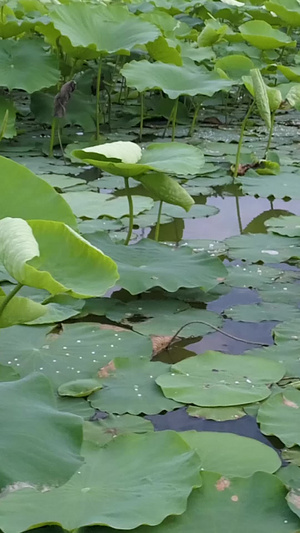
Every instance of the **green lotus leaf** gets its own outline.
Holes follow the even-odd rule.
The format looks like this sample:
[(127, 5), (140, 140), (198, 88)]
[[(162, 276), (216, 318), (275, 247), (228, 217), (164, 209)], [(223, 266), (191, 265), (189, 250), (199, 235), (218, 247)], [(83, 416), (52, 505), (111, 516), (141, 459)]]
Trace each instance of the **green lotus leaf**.
[(243, 356), (243, 364), (241, 368), (241, 359), (237, 356), (222, 354), (218, 352), (207, 352), (200, 355), (186, 359), (172, 366), (170, 372), (158, 377), (155, 382), (160, 386), (167, 397), (183, 403), (191, 403), (201, 406), (226, 406), (247, 404), (267, 398), (271, 392), (267, 385), (272, 382), (277, 382), (284, 376), (285, 370), (281, 364), (266, 359)]
[(290, 172), (281, 172), (276, 175), (271, 175), (259, 176), (261, 175), (243, 176), (241, 182), (241, 186), (243, 193), (253, 196), (256, 195), (265, 198), (272, 196), (276, 198), (285, 198), (300, 199), (300, 183), (297, 178), (299, 176)]
[(175, 292), (181, 287), (200, 287), (206, 291), (216, 286), (226, 275), (226, 270), (220, 259), (211, 257), (205, 253), (194, 254), (190, 248), (186, 247), (176, 249), (150, 240), (144, 239), (132, 246), (117, 245), (105, 236), (90, 233), (87, 237), (90, 242), (101, 249), (116, 261), (120, 277), (117, 284), (134, 294), (138, 294), (154, 287), (161, 287), (170, 292)]
[[(15, 89), (22, 89), (30, 93), (34, 92), (46, 87), (50, 87), (57, 84), (60, 78), (60, 73), (56, 57), (45, 53), (43, 40), (35, 39), (22, 39), (18, 40), (0, 40), (0, 67), (2, 74), (0, 84), (10, 90)], [(26, 77), (23, 72), (24, 64), (26, 64)]]
[(288, 101), (291, 106), (298, 110), (300, 109), (300, 84), (297, 85), (292, 87), (286, 96), (286, 100)]
[(278, 65), (277, 67), (288, 80), (299, 83), (300, 81), (300, 67), (298, 66), (292, 66)]
[(9, 273), (21, 284), (48, 290), (52, 294), (67, 292), (73, 296), (82, 298), (86, 297), (99, 296), (107, 291), (109, 287), (113, 286), (118, 278), (117, 269), (115, 263), (101, 252), (63, 223), (48, 221), (31, 221), (30, 224), (21, 219), (13, 219), (8, 217), (0, 221), (0, 260)]
[[(3, 462), (0, 469), (0, 484), (2, 489), (7, 486), (7, 495), (24, 487), (48, 485), (53, 486), (66, 482), (75, 472), (81, 464), (80, 451), (82, 436), (82, 422), (80, 418), (57, 410), (54, 395), (51, 389), (49, 381), (42, 375), (32, 374), (21, 380), (0, 383), (1, 410), (0, 415), (1, 424), (5, 431), (1, 432), (0, 445)], [(22, 446), (20, 447), (20, 434), (22, 438)]]
[(71, 154), (87, 163), (96, 166), (112, 174), (119, 175), (126, 177), (136, 177), (150, 171), (166, 172), (172, 174), (185, 175), (197, 173), (204, 164), (204, 158), (203, 153), (200, 149), (190, 145), (176, 142), (164, 143), (151, 143), (143, 152), (136, 143), (119, 141), (112, 143), (108, 143), (94, 147), (89, 147), (82, 150), (75, 150)]
[(6, 21), (3, 22), (3, 19), (0, 23), (0, 37), (3, 39), (7, 39), (11, 37), (15, 37), (22, 33), (30, 33), (30, 31), (34, 26), (34, 22), (27, 20), (20, 20), (16, 18), (13, 20), (9, 20), (6, 17)]
[(158, 37), (160, 32), (157, 27), (129, 13), (128, 9), (124, 6), (114, 5), (98, 5), (86, 3), (75, 3), (71, 4), (58, 6), (51, 10), (50, 17), (56, 29), (64, 36), (68, 38), (74, 47), (87, 47), (100, 53), (102, 52), (111, 53), (128, 51), (138, 44), (145, 44), (154, 40)]
[(299, 428), (300, 412), (300, 391), (290, 388), (281, 393), (272, 395), (271, 397), (260, 406), (258, 413), (257, 420), (263, 433), (267, 435), (275, 435), (289, 448), (295, 445), (300, 445), (300, 432)]
[(177, 205), (183, 208), (188, 212), (194, 203), (193, 199), (183, 187), (174, 179), (163, 173), (151, 173), (142, 176), (138, 176), (137, 180), (141, 182), (154, 198), (172, 204)]
[(151, 43), (151, 42), (147, 44), (147, 49), (150, 56), (157, 61), (160, 61), (164, 63), (173, 64), (180, 66), (182, 65), (182, 58), (180, 52), (178, 51), (179, 45), (175, 47), (172, 42), (161, 36), (159, 36), (155, 41)]
[(102, 388), (101, 381), (96, 379), (80, 379), (61, 384), (58, 388), (58, 394), (61, 396), (66, 396), (79, 398), (88, 396), (94, 392)]
[(240, 80), (242, 76), (249, 74), (250, 70), (255, 68), (255, 66), (252, 60), (246, 56), (237, 54), (234, 54), (218, 58), (215, 64), (215, 68), (219, 68), (223, 70), (230, 78), (236, 80)]
[(220, 407), (206, 407), (192, 406), (192, 405), (187, 408), (187, 413), (192, 417), (218, 421), (236, 420), (247, 415), (242, 406)]
[(84, 440), (93, 442), (102, 446), (110, 441), (118, 435), (134, 433), (139, 434), (153, 432), (154, 430), (153, 424), (148, 420), (142, 417), (127, 414), (120, 416), (119, 415), (115, 416), (110, 414), (106, 418), (97, 420), (92, 422), (86, 422), (84, 425)]
[[(6, 533), (20, 533), (26, 529), (43, 524), (57, 524), (69, 531), (88, 525), (108, 525), (113, 528), (120, 528), (132, 529), (142, 524), (156, 525), (169, 515), (180, 514), (185, 511), (188, 497), (194, 487), (200, 486), (199, 461), (197, 457), (177, 433), (168, 431), (162, 432), (150, 432), (144, 435), (121, 435), (103, 447), (87, 442), (84, 447), (85, 463), (75, 475), (64, 486), (44, 492), (34, 488), (26, 488), (3, 495), (0, 516), (0, 527)], [(137, 493), (139, 503), (137, 507)]]
[(196, 451), (200, 458), (202, 470), (213, 472), (217, 472), (224, 476), (231, 476), (248, 477), (254, 474), (258, 471), (270, 473), (273, 473), (279, 469), (281, 465), (281, 461), (277, 452), (269, 446), (254, 439), (230, 433), (221, 432), (197, 431), (186, 431), (179, 433), (190, 447)]
[(287, 303), (277, 303), (279, 304), (264, 302), (256, 304), (242, 305), (238, 305), (224, 311), (225, 315), (230, 318), (237, 321), (244, 322), (278, 321), (294, 320), (299, 315), (298, 310), (294, 306)]
[[(125, 197), (116, 197), (112, 194), (98, 193), (87, 191), (66, 192), (62, 195), (64, 199), (70, 206), (75, 215), (79, 217), (83, 217), (93, 219), (102, 216), (110, 217), (116, 219), (124, 217), (128, 215), (128, 199)], [(134, 195), (133, 198), (133, 208), (134, 216), (149, 210), (153, 207), (154, 203), (150, 197)]]
[(254, 349), (250, 351), (247, 351), (247, 355), (252, 355), (256, 357), (260, 357), (267, 358), (280, 363), (283, 364), (286, 370), (286, 375), (295, 377), (300, 378), (300, 370), (299, 349), (298, 342), (294, 340), (286, 341), (283, 344), (273, 345), (267, 347), (259, 348)]
[(284, 344), (293, 341), (299, 341), (299, 334), (298, 336), (299, 329), (299, 318), (292, 321), (287, 322), (283, 322), (283, 323), (278, 325), (274, 328), (273, 333), (276, 344), (280, 344), (282, 348)]
[(277, 263), (284, 262), (292, 257), (300, 258), (300, 247), (298, 238), (290, 238), (278, 235), (262, 234), (251, 234), (247, 235), (242, 235), (231, 237), (225, 240), (228, 247), (228, 254), (230, 258), (246, 260), (252, 262)]
[[(241, 528), (244, 533), (284, 533), (295, 533), (299, 527), (299, 519), (290, 510), (285, 499), (287, 491), (284, 485), (276, 476), (262, 472), (257, 472), (249, 478), (227, 478), (216, 473), (202, 472), (203, 485), (199, 490), (195, 490), (189, 498), (187, 511), (180, 516), (166, 519), (163, 523), (154, 529), (147, 526), (143, 526), (137, 529), (135, 533), (181, 533), (191, 531), (222, 531), (225, 524), (230, 524), (230, 533), (241, 533)], [(103, 533), (111, 533), (107, 528), (103, 528)], [(272, 511), (270, 511), (270, 501), (272, 505)]]
[(256, 103), (257, 108), (260, 115), (262, 119), (265, 123), (267, 128), (270, 129), (271, 127), (271, 118), (269, 102), (266, 86), (262, 77), (259, 69), (252, 69), (251, 72), (252, 81), (254, 92), (254, 96)]
[(98, 374), (101, 379), (102, 389), (94, 393), (89, 397), (89, 401), (93, 407), (110, 413), (119, 414), (129, 413), (137, 415), (140, 414), (155, 414), (165, 411), (171, 411), (179, 407), (180, 404), (165, 397), (155, 382), (155, 379), (163, 372), (167, 371), (169, 366), (164, 363), (151, 361), (144, 359), (137, 359), (120, 357), (114, 359), (101, 369)]
[(290, 26), (294, 27), (298, 27), (300, 24), (300, 9), (297, 0), (285, 0), (283, 3), (279, 0), (270, 0), (265, 2), (265, 8), (274, 13)]
[(49, 326), (15, 326), (1, 330), (0, 362), (9, 366), (14, 366), (22, 377), (36, 371), (42, 372), (49, 378), (55, 389), (64, 383), (78, 379), (84, 379), (97, 378), (97, 371), (115, 357), (135, 358), (138, 356), (149, 360), (152, 354), (152, 344), (151, 339), (130, 331), (119, 331), (100, 329), (98, 323), (82, 323), (64, 324), (62, 331), (59, 335), (51, 335)]
[(76, 229), (76, 219), (67, 203), (52, 187), (25, 167), (9, 159), (0, 156), (0, 165), (2, 192), (0, 198), (0, 218), (11, 217), (21, 218), (26, 220), (41, 219), (46, 220), (61, 221)]
[(205, 24), (205, 26), (198, 37), (197, 42), (200, 47), (207, 47), (217, 43), (221, 40), (226, 33), (228, 28), (227, 24), (222, 24), (218, 21), (209, 19)]
[[(21, 297), (14, 297), (6, 306), (2, 312), (0, 318), (0, 328), (4, 328), (12, 326), (18, 324), (22, 324), (26, 322), (30, 322), (37, 319), (42, 316), (46, 313), (46, 308), (42, 305), (27, 298)], [(4, 302), (4, 298), (2, 295), (0, 298), (0, 307)]]
[(251, 20), (241, 25), (239, 29), (244, 39), (250, 44), (261, 50), (271, 50), (275, 48), (286, 47), (296, 47), (296, 41), (292, 41), (290, 37), (285, 33), (273, 28), (270, 24), (262, 20)]
[(121, 72), (126, 79), (128, 86), (134, 87), (140, 92), (155, 89), (160, 89), (172, 99), (175, 99), (181, 95), (187, 95), (194, 96), (200, 94), (200, 95), (211, 96), (217, 92), (223, 90), (228, 90), (232, 85), (232, 81), (222, 79), (217, 73), (208, 71), (204, 68), (194, 65), (186, 65), (180, 66), (159, 62), (151, 63), (145, 59), (140, 61), (132, 61), (124, 66)]
[(300, 217), (295, 215), (289, 216), (281, 216), (277, 218), (271, 218), (266, 221), (265, 225), (270, 233), (271, 232), (282, 235), (290, 237), (300, 237)]

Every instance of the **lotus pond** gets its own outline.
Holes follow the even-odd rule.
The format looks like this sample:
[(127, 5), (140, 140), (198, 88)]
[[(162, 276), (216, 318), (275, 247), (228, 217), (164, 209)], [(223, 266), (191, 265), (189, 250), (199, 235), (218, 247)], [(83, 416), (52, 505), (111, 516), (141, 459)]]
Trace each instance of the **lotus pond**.
[(300, 9), (298, 0), (178, 0), (86, 1), (4, 0), (0, 1), (0, 173), (1, 177), (0, 216), (0, 449), (0, 530), (4, 533), (21, 533), (28, 530), (49, 533), (104, 533), (127, 530), (143, 533), (226, 531), (233, 533), (295, 533), (300, 531), (300, 162), (299, 150), (300, 92)]

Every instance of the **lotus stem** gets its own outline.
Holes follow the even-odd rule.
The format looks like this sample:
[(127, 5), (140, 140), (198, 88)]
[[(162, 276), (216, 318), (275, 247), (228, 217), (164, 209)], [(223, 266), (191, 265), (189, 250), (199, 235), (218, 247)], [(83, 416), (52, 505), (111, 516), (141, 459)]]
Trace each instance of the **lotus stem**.
[(175, 101), (174, 107), (172, 113), (172, 141), (173, 143), (175, 139), (176, 127), (176, 123), (178, 107), (178, 96)]
[(155, 241), (159, 241), (160, 223), (162, 211), (163, 201), (160, 201), (159, 207), (158, 214), (155, 231)]
[(125, 185), (125, 189), (128, 201), (129, 209), (129, 224), (127, 236), (124, 245), (128, 245), (130, 241), (133, 229), (133, 220), (134, 216), (133, 209), (133, 203), (132, 196), (130, 190), (129, 183), (129, 179), (128, 177), (124, 177)]
[(275, 122), (275, 112), (274, 110), (271, 114), (271, 126), (269, 132), (268, 140), (266, 149), (265, 154), (265, 159), (267, 159), (268, 153), (270, 149), (273, 133)]
[(192, 137), (195, 127), (198, 116), (200, 110), (201, 104), (198, 104), (195, 108), (195, 109), (191, 125), (189, 131), (188, 135)]
[(255, 103), (254, 99), (250, 106), (242, 123), (237, 153), (236, 155), (236, 159), (234, 172), (233, 176), (234, 180), (236, 178), (238, 174), (240, 158), (243, 140), (245, 130), (247, 123), (247, 122), (252, 111)]
[(49, 151), (49, 157), (53, 157), (53, 152), (55, 137), (56, 128), (57, 124), (57, 119), (55, 116), (52, 120), (51, 129), (51, 133)]
[(140, 103), (141, 107), (140, 114), (140, 132), (139, 137), (140, 143), (142, 140), (143, 130), (144, 112), (144, 94), (142, 91), (140, 94)]
[(23, 286), (23, 284), (19, 283), (18, 283), (10, 293), (6, 295), (1, 305), (0, 306), (0, 318), (3, 313), (4, 310), (13, 297), (18, 293)]
[(242, 223), (240, 207), (239, 198), (238, 194), (237, 193), (235, 197), (236, 209), (237, 217), (240, 234), (242, 234), (243, 230)]
[(4, 117), (2, 123), (0, 127), (0, 142), (1, 142), (5, 134), (7, 127), (9, 115), (9, 111), (8, 108), (5, 112)]
[(99, 141), (100, 137), (100, 131), (99, 127), (100, 119), (100, 98), (101, 78), (102, 62), (102, 58), (100, 55), (100, 58), (98, 68), (97, 78), (96, 95), (96, 140)]

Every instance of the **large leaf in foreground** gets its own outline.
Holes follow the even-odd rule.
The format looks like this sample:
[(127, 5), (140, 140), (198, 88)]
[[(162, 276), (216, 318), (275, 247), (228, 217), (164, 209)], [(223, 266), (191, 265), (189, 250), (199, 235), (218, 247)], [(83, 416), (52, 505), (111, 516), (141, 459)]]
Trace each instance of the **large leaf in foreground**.
[(112, 330), (101, 330), (98, 323), (83, 323), (65, 324), (62, 331), (59, 335), (47, 335), (49, 328), (41, 326), (16, 326), (1, 331), (0, 356), (0, 363), (15, 366), (21, 376), (25, 376), (31, 372), (36, 371), (44, 373), (51, 381), (55, 387), (66, 382), (80, 378), (85, 379), (97, 377), (97, 372), (114, 357), (131, 357), (136, 359), (142, 357), (150, 360), (152, 352), (151, 340), (145, 337), (129, 331), (116, 332)]
[(152, 287), (159, 286), (170, 292), (174, 292), (181, 287), (199, 287), (205, 290), (209, 290), (218, 284), (226, 275), (226, 270), (219, 258), (213, 258), (205, 253), (194, 254), (190, 248), (171, 248), (165, 245), (144, 239), (132, 246), (116, 245), (108, 238), (102, 235), (92, 234), (87, 236), (90, 242), (101, 249), (116, 261), (120, 277), (118, 284), (134, 295), (145, 291)]
[(116, 358), (98, 372), (103, 388), (99, 391), (94, 393), (89, 398), (93, 407), (110, 413), (119, 414), (129, 413), (132, 414), (154, 414), (164, 411), (170, 411), (181, 405), (166, 398), (162, 393), (155, 380), (162, 372), (167, 372), (169, 367), (165, 363), (148, 361), (144, 359)]
[(59, 488), (44, 492), (29, 488), (3, 495), (0, 513), (0, 527), (6, 533), (19, 533), (34, 526), (50, 523), (60, 524), (65, 530), (72, 531), (83, 526), (96, 524), (107, 525), (114, 528), (132, 529), (142, 524), (157, 525), (168, 515), (184, 513), (188, 497), (194, 487), (201, 484), (199, 473), (199, 460), (177, 433), (168, 431), (148, 433), (144, 435), (123, 435), (115, 439), (103, 448), (87, 443), (84, 450), (85, 463), (69, 482)]
[(181, 175), (196, 174), (204, 164), (204, 159), (203, 152), (197, 147), (179, 142), (155, 143), (150, 144), (145, 150), (141, 151), (140, 147), (135, 143), (123, 141), (112, 142), (73, 151), (73, 155), (86, 163), (91, 164), (102, 169), (112, 174), (135, 178), (149, 171), (168, 172), (166, 173)]
[[(54, 55), (45, 54), (44, 44), (43, 40), (34, 39), (9, 40), (0, 40), (0, 63), (1, 77), (0, 86), (6, 86), (9, 90), (16, 89), (22, 89), (30, 93), (32, 93), (46, 87), (56, 85), (60, 78), (60, 72), (58, 68), (58, 61)], [(26, 75), (24, 75), (24, 65), (26, 65)]]
[(2, 460), (0, 470), (0, 482), (1, 488), (7, 485), (12, 485), (16, 483), (15, 490), (22, 486), (22, 483), (37, 485), (54, 485), (66, 482), (81, 464), (80, 451), (82, 436), (82, 421), (78, 417), (68, 414), (59, 412), (56, 407), (55, 398), (51, 390), (50, 383), (44, 376), (33, 374), (18, 381), (0, 383), (0, 417), (1, 427), (6, 429), (0, 435), (0, 446)]
[(276, 435), (287, 447), (291, 447), (297, 444), (300, 445), (300, 391), (290, 388), (279, 394), (275, 394), (262, 404), (259, 409), (257, 419), (262, 432), (267, 435)]
[(63, 223), (50, 221), (31, 221), (30, 225), (22, 219), (8, 218), (0, 220), (0, 260), (8, 272), (21, 284), (47, 290), (52, 294), (67, 292), (76, 297), (83, 297), (100, 296), (113, 286), (118, 278), (117, 268), (114, 262)]
[(258, 471), (272, 473), (279, 469), (281, 465), (281, 461), (277, 452), (269, 446), (254, 439), (238, 435), (232, 433), (201, 431), (203, 432), (191, 431), (186, 431), (181, 433), (182, 438), (186, 441), (189, 446), (197, 452), (200, 458), (202, 470), (217, 472), (225, 476), (234, 476), (247, 477), (252, 475)]
[(204, 68), (202, 68), (197, 65), (188, 65), (180, 66), (158, 62), (151, 63), (145, 59), (141, 61), (132, 61), (126, 64), (121, 71), (127, 82), (127, 86), (134, 87), (140, 92), (153, 89), (160, 89), (172, 99), (175, 99), (181, 95), (187, 95), (192, 96), (199, 95), (211, 96), (218, 91), (223, 90), (228, 90), (232, 85), (231, 81), (220, 77), (217, 73), (208, 71)]
[(158, 377), (155, 382), (160, 386), (167, 397), (183, 403), (191, 403), (202, 406), (219, 406), (240, 405), (262, 400), (270, 395), (270, 389), (266, 386), (270, 383), (279, 381), (283, 376), (285, 371), (282, 365), (276, 362), (248, 356), (240, 357), (213, 352), (208, 352), (200, 355), (186, 359), (172, 366), (171, 371)]
[(76, 229), (76, 219), (67, 203), (52, 187), (25, 167), (9, 159), (0, 156), (1, 191), (0, 202), (0, 218), (11, 217), (18, 217), (27, 220), (39, 219), (59, 221), (63, 222)]
[[(279, 479), (270, 474), (259, 472), (255, 473), (252, 477), (244, 479), (239, 477), (228, 479), (217, 474), (208, 472), (202, 472), (203, 485), (200, 489), (193, 492), (189, 499), (187, 510), (183, 515), (166, 519), (162, 524), (153, 529), (147, 526), (139, 528), (135, 533), (176, 533), (206, 531), (216, 532), (228, 530), (226, 525), (230, 525), (230, 533), (288, 533), (295, 533), (299, 528), (299, 520), (288, 508), (285, 498), (287, 490)], [(103, 533), (111, 532), (104, 528)]]

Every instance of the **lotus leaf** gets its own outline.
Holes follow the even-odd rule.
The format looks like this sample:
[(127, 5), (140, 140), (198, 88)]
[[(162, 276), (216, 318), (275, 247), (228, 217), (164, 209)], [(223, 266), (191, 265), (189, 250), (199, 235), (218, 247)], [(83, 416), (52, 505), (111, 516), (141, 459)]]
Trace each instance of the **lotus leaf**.
[[(49, 381), (43, 375), (31, 374), (23, 379), (10, 382), (0, 382), (1, 408), (0, 418), (2, 426), (6, 429), (1, 434), (0, 443), (3, 460), (0, 471), (0, 483), (2, 489), (7, 486), (7, 493), (15, 491), (23, 487), (30, 487), (46, 485), (56, 486), (65, 482), (72, 476), (81, 464), (80, 451), (82, 436), (82, 422), (80, 418), (70, 414), (59, 412), (56, 407), (55, 400)], [(22, 446), (18, 445), (22, 435)]]
[(298, 310), (294, 306), (281, 302), (277, 304), (271, 303), (263, 303), (244, 305), (238, 305), (224, 311), (225, 315), (231, 319), (243, 322), (279, 321), (286, 321), (295, 319), (298, 315)]
[[(193, 488), (201, 484), (199, 473), (199, 460), (179, 435), (174, 432), (149, 432), (145, 435), (122, 435), (102, 448), (87, 442), (84, 447), (85, 463), (69, 482), (60, 488), (42, 492), (35, 488), (25, 488), (5, 495), (2, 500), (0, 519), (1, 529), (6, 533), (20, 533), (26, 529), (43, 524), (58, 524), (69, 531), (88, 525), (102, 524), (112, 527), (132, 529), (142, 524), (157, 525), (168, 515), (180, 514), (185, 511), (187, 499)], [(136, 504), (137, 493), (139, 500), (138, 508)], [(15, 512), (16, 507), (20, 512)]]
[(266, 359), (243, 356), (243, 366), (237, 356), (227, 355), (216, 352), (206, 352), (206, 353), (184, 360), (172, 366), (170, 372), (158, 377), (156, 381), (167, 397), (183, 403), (191, 403), (201, 406), (226, 406), (247, 404), (267, 398), (271, 394), (267, 384), (278, 381), (283, 377), (285, 370), (281, 364)]
[(185, 95), (194, 96), (199, 94), (207, 96), (211, 96), (217, 92), (223, 90), (229, 90), (232, 84), (231, 80), (222, 79), (216, 72), (210, 72), (205, 69), (195, 65), (186, 65), (180, 66), (159, 62), (151, 63), (145, 59), (140, 61), (132, 61), (124, 66), (121, 72), (126, 79), (128, 86), (134, 87), (140, 92), (153, 89), (160, 89), (172, 99), (176, 99), (181, 95)]
[(150, 421), (142, 417), (126, 414), (121, 416), (117, 415), (109, 415), (103, 419), (85, 423), (84, 428), (84, 440), (95, 442), (97, 444), (103, 445), (110, 441), (118, 435), (134, 433), (141, 434), (154, 431), (154, 427)]
[(271, 218), (266, 221), (265, 225), (268, 229), (268, 231), (278, 234), (290, 237), (300, 237), (300, 216), (281, 216), (277, 218)]
[[(126, 197), (116, 197), (112, 194), (98, 193), (87, 191), (76, 191), (74, 192), (67, 192), (62, 195), (64, 199), (69, 205), (74, 213), (79, 217), (84, 217), (93, 219), (101, 216), (105, 216), (117, 219), (128, 215), (128, 201)], [(150, 209), (153, 205), (153, 199), (143, 196), (133, 196), (133, 204), (134, 214), (136, 215)]]
[(253, 262), (280, 263), (294, 257), (300, 257), (300, 252), (299, 239), (267, 234), (249, 234), (247, 235), (243, 235), (231, 237), (225, 240), (225, 242), (228, 247), (228, 256), (235, 259), (241, 259)]
[(296, 41), (292, 41), (290, 37), (284, 33), (278, 30), (273, 28), (270, 24), (262, 20), (251, 20), (241, 25), (239, 29), (243, 37), (247, 42), (256, 47), (262, 50), (270, 50), (281, 47), (286, 46), (294, 47), (296, 45)]
[(270, 12), (274, 13), (284, 21), (290, 26), (297, 27), (300, 23), (300, 12), (299, 5), (297, 0), (287, 0), (283, 3), (279, 0), (270, 0), (265, 2), (265, 6)]
[[(93, 245), (97, 246), (116, 261), (120, 277), (118, 284), (133, 294), (138, 294), (147, 290), (152, 287), (161, 287), (170, 292), (174, 292), (181, 287), (200, 287), (206, 291), (216, 286), (226, 275), (226, 270), (220, 259), (211, 257), (205, 253), (194, 254), (190, 248), (174, 248), (145, 239), (132, 246), (116, 245), (106, 236), (94, 234), (86, 235)], [(172, 271), (169, 270), (172, 263)]]
[(257, 419), (262, 432), (267, 435), (275, 435), (289, 448), (297, 444), (300, 445), (300, 433), (299, 429), (300, 411), (300, 391), (290, 388), (284, 390), (284, 392), (272, 395), (271, 397), (260, 406)]
[(165, 411), (170, 411), (181, 406), (177, 402), (167, 399), (162, 393), (154, 380), (163, 372), (167, 372), (169, 366), (163, 363), (148, 361), (145, 359), (122, 358), (115, 358), (99, 371), (98, 375), (101, 379), (102, 389), (92, 394), (89, 398), (90, 403), (94, 408), (111, 413), (118, 414), (130, 413), (131, 414), (155, 414)]

